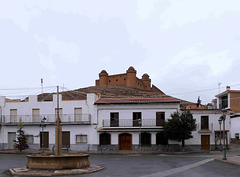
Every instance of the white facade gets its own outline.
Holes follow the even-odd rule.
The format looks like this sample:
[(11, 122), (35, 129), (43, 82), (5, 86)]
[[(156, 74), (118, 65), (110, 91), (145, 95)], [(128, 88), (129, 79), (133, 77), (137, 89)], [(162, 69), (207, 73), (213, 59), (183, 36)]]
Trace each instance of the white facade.
[[(196, 118), (197, 130), (192, 133), (193, 137), (192, 139), (186, 140), (186, 145), (201, 145), (201, 136), (202, 136), (206, 135), (210, 137), (210, 145), (213, 146), (217, 145), (217, 147), (220, 143), (220, 138), (218, 138), (218, 134), (220, 134), (220, 126), (218, 121), (221, 116), (221, 111), (219, 110), (191, 110), (193, 117), (195, 120)], [(225, 129), (227, 136), (228, 146), (230, 142), (231, 132), (231, 122), (230, 115), (228, 115), (226, 116), (225, 125)], [(202, 129), (201, 122), (201, 117), (203, 116), (207, 116), (208, 118), (208, 129)], [(223, 122), (221, 125), (221, 131), (223, 131)], [(221, 143), (223, 143), (223, 137), (221, 140)]]
[[(11, 147), (8, 147), (9, 138), (8, 133), (11, 132), (16, 132), (18, 128), (18, 123), (21, 119), (24, 125), (23, 129), (26, 135), (30, 135), (33, 136), (33, 144), (30, 144), (30, 147), (34, 149), (40, 149), (40, 133), (43, 129), (39, 126), (41, 121), (45, 116), (46, 120), (44, 132), (48, 132), (49, 136), (49, 148), (51, 148), (55, 142), (55, 128), (54, 124), (56, 116), (57, 100), (57, 96), (55, 93), (53, 96), (53, 101), (47, 101), (37, 102), (37, 95), (29, 96), (28, 102), (6, 102), (4, 97), (0, 97), (1, 117), (1, 130), (0, 128), (1, 137), (0, 141), (1, 147), (5, 149)], [(87, 94), (87, 100), (81, 100), (63, 101), (61, 95), (59, 95), (59, 105), (62, 123), (62, 131), (70, 131), (70, 148), (73, 150), (96, 150), (97, 143), (97, 136), (96, 131), (93, 131), (95, 127), (97, 122), (96, 113), (96, 107), (94, 103), (98, 97), (94, 94)], [(87, 135), (87, 143), (76, 143), (76, 135)], [(74, 112), (75, 107), (76, 108), (80, 109), (82, 113), (80, 115), (76, 115)], [(33, 110), (37, 109), (40, 115), (33, 115)], [(13, 109), (16, 115), (10, 115)], [(76, 116), (78, 116), (79, 120), (76, 120)]]
[[(179, 104), (164, 104), (160, 103), (158, 104), (103, 104), (98, 106), (98, 118), (99, 122), (98, 126), (99, 134), (104, 133), (102, 132), (111, 134), (111, 145), (118, 146), (120, 142), (120, 138), (119, 135), (126, 133), (130, 134), (132, 138), (132, 146), (139, 146), (140, 138), (139, 134), (144, 132), (151, 133), (151, 143), (152, 147), (148, 149), (154, 149), (153, 146), (158, 145), (156, 136), (159, 132), (163, 131), (162, 126), (156, 126), (156, 112), (165, 112), (165, 121), (171, 118), (170, 115), (175, 112), (179, 111)], [(223, 143), (223, 137), (221, 137), (219, 137), (220, 133), (220, 128), (218, 120), (221, 115), (221, 110), (198, 110), (189, 110), (192, 114), (194, 119), (196, 119), (197, 129), (196, 131), (192, 132), (193, 138), (185, 140), (185, 144), (192, 150), (199, 150), (204, 149), (203, 145), (204, 138), (207, 138), (207, 142), (208, 148), (212, 150), (219, 147), (220, 141), (221, 138), (221, 143)], [(227, 143), (229, 146), (231, 133), (230, 132), (231, 128), (230, 116), (227, 114), (225, 122), (225, 127), (227, 139)], [(110, 124), (110, 113), (119, 113), (119, 123), (118, 127), (112, 127)], [(141, 112), (142, 116), (141, 118), (142, 123), (141, 127), (139, 126), (133, 126), (133, 112)], [(168, 140), (168, 145), (181, 145), (181, 142), (177, 142), (172, 140)], [(207, 128), (202, 125), (202, 117), (207, 117)], [(223, 136), (223, 123), (221, 126), (221, 132), (222, 136)], [(137, 149), (137, 147), (132, 147), (132, 149)], [(126, 121), (129, 123), (126, 126)], [(121, 123), (123, 119), (125, 121)]]
[[(170, 103), (148, 103), (116, 104), (95, 104), (99, 97), (94, 94), (87, 94), (87, 100), (75, 100), (63, 101), (61, 95), (59, 95), (59, 106), (61, 110), (62, 130), (64, 132), (70, 132), (70, 149), (79, 151), (98, 150), (121, 150), (125, 148), (121, 141), (125, 138), (131, 142), (131, 150), (158, 150), (162, 148), (168, 148), (172, 145), (181, 145), (181, 143), (176, 141), (168, 140), (168, 145), (159, 143), (158, 135), (163, 131), (162, 125), (158, 124), (156, 118), (156, 113), (164, 113), (165, 122), (166, 121), (171, 118), (170, 115), (177, 111), (180, 111), (180, 102)], [(18, 128), (18, 123), (21, 119), (24, 125), (23, 129), (27, 135), (31, 135), (34, 143), (30, 144), (30, 148), (35, 149), (40, 149), (40, 133), (43, 129), (39, 126), (41, 120), (45, 117), (47, 120), (44, 128), (44, 132), (48, 132), (49, 138), (49, 149), (52, 148), (55, 142), (55, 129), (54, 122), (56, 117), (57, 99), (56, 93), (53, 97), (53, 101), (37, 102), (37, 96), (30, 96), (27, 102), (6, 102), (4, 97), (0, 97), (0, 111), (1, 115), (0, 138), (0, 149), (4, 149), (11, 148), (9, 144), (12, 142), (11, 137)], [(217, 110), (190, 110), (196, 120), (197, 130), (193, 132), (193, 138), (185, 141), (186, 145), (194, 147), (189, 149), (201, 150), (203, 136), (209, 138), (209, 148), (213, 149), (212, 147), (219, 144), (219, 139), (216, 139), (218, 133), (220, 133), (218, 120), (221, 115), (221, 111)], [(229, 116), (226, 117), (226, 126), (228, 141), (229, 145), (231, 126)], [(118, 113), (118, 119), (117, 126), (111, 126), (111, 113)], [(146, 141), (152, 146), (145, 146), (140, 142), (142, 142), (140, 134), (144, 134), (150, 139)], [(208, 128), (202, 129), (202, 116), (208, 117), (207, 122)], [(110, 141), (108, 142), (101, 141), (100, 135), (105, 134), (110, 135)], [(141, 113), (141, 123), (139, 124), (133, 117), (133, 113)], [(77, 136), (86, 136), (87, 140), (86, 142), (77, 142)], [(76, 120), (74, 111), (76, 108), (82, 112), (78, 120)], [(38, 110), (39, 115), (33, 115), (34, 110)]]

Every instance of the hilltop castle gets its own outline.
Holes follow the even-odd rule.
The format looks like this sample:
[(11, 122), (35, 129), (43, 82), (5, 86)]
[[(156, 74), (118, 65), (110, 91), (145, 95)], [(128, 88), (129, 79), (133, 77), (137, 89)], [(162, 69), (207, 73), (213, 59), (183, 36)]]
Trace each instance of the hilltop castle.
[(104, 70), (102, 70), (99, 74), (99, 78), (100, 79), (96, 80), (96, 86), (116, 86), (123, 87), (136, 88), (144, 90), (160, 91), (161, 92), (156, 86), (152, 85), (151, 84), (151, 79), (150, 79), (148, 74), (144, 73), (141, 79), (140, 79), (137, 77), (136, 76), (137, 72), (131, 65), (125, 73), (113, 75), (108, 75), (108, 73)]

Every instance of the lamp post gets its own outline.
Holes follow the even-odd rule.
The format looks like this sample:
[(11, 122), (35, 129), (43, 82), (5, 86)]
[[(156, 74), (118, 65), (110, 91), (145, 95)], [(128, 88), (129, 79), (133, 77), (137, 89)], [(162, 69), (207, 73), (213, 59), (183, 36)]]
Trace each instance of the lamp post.
[(222, 114), (221, 118), (223, 122), (223, 159), (221, 160), (227, 160), (226, 155), (226, 151), (225, 138), (226, 140), (225, 135), (225, 123), (227, 112), (227, 110), (225, 109), (222, 110)]
[(44, 117), (41, 121), (41, 125), (40, 123), (39, 127), (42, 127), (42, 144), (41, 142), (42, 148), (42, 153), (44, 153), (44, 132), (43, 131), (45, 126), (46, 128), (46, 125), (44, 124), (46, 120), (46, 117)]
[(221, 148), (222, 144), (221, 146), (221, 127), (222, 121), (221, 116), (218, 121), (219, 122), (220, 130), (219, 139), (220, 137), (220, 151), (222, 147)]
[(142, 122), (140, 118), (138, 120), (139, 128), (140, 132), (139, 130), (139, 150), (141, 153), (141, 124)]

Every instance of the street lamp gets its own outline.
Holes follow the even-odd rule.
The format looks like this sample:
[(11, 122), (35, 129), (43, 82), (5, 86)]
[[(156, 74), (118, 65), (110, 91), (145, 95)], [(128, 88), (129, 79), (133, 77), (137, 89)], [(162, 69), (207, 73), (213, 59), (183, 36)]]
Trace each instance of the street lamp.
[(44, 124), (46, 121), (46, 117), (44, 117), (41, 121), (41, 125), (40, 123), (39, 127), (42, 127), (42, 145), (41, 143), (42, 147), (42, 153), (44, 153), (44, 137), (43, 130), (45, 126), (46, 128), (46, 125)]
[(139, 133), (139, 151), (141, 151), (141, 124), (142, 122), (140, 118), (138, 120), (139, 128), (140, 132)]
[(221, 116), (218, 121), (219, 122), (220, 130), (219, 139), (220, 137), (220, 151), (221, 149), (221, 127), (222, 121)]
[(225, 110), (224, 108), (222, 111), (222, 116), (220, 118), (223, 122), (223, 159), (221, 160), (227, 160), (226, 156), (226, 152), (225, 139), (226, 139), (225, 136), (225, 123), (227, 112), (226, 108)]

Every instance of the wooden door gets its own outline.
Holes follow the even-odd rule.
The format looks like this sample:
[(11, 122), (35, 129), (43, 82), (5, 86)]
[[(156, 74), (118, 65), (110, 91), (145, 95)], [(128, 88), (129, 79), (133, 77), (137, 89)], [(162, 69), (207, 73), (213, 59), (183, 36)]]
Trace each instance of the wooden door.
[(124, 133), (126, 134), (120, 134), (119, 137), (119, 150), (132, 150), (132, 135), (130, 134)]
[(156, 126), (162, 126), (165, 120), (165, 112), (156, 112)]
[(117, 112), (115, 113), (110, 113), (110, 126), (113, 127), (119, 127), (119, 113)]
[(43, 132), (43, 136), (42, 137), (42, 132), (40, 132), (40, 147), (41, 149), (43, 145), (44, 148), (49, 148), (49, 132)]
[(65, 148), (70, 148), (70, 131), (63, 131), (62, 134), (62, 146)]
[(14, 140), (16, 140), (16, 132), (8, 132), (8, 149), (15, 149), (15, 144)]
[(202, 135), (201, 138), (201, 150), (208, 151), (210, 150), (210, 136), (208, 135)]

